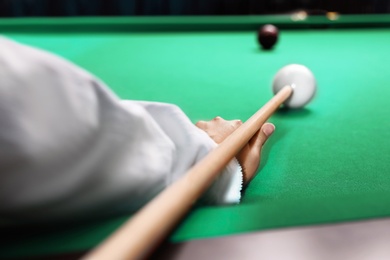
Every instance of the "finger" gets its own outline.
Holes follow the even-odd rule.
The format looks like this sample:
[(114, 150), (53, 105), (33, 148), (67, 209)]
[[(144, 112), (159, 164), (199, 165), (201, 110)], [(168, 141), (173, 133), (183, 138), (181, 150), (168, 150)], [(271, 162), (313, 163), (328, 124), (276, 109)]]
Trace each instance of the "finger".
[(206, 130), (207, 126), (207, 122), (205, 121), (198, 121), (195, 125), (199, 128), (203, 130)]
[(265, 123), (257, 133), (252, 138), (250, 141), (250, 145), (254, 150), (258, 150), (259, 151), (264, 144), (273, 133), (275, 129), (275, 126), (271, 123)]
[(232, 127), (233, 125), (234, 130), (235, 130), (243, 124), (241, 120), (232, 120), (231, 123)]

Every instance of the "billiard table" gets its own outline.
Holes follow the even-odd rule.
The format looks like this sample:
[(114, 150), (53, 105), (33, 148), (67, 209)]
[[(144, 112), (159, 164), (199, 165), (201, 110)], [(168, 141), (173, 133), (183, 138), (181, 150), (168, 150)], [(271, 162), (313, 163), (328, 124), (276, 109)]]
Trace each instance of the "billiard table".
[[(269, 232), (275, 230), (385, 218), (390, 216), (390, 15), (310, 16), (300, 20), (290, 14), (273, 16), (211, 17), (41, 18), (0, 19), (0, 33), (17, 41), (41, 48), (66, 58), (101, 78), (122, 99), (146, 100), (173, 103), (179, 106), (194, 123), (220, 116), (226, 119), (247, 119), (272, 97), (271, 84), (274, 75), (282, 66), (293, 63), (302, 64), (310, 68), (316, 77), (318, 89), (314, 100), (304, 108), (296, 110), (279, 109), (270, 119), (276, 126), (276, 131), (263, 150), (259, 173), (245, 190), (240, 204), (225, 206), (197, 205), (174, 231), (166, 242), (171, 244), (257, 232)], [(47, 256), (86, 252), (104, 239), (131, 216), (127, 215), (78, 223), (72, 222), (54, 225), (10, 227), (1, 229), (0, 258)], [(279, 40), (272, 50), (261, 50), (255, 38), (259, 27), (270, 22), (280, 28)]]

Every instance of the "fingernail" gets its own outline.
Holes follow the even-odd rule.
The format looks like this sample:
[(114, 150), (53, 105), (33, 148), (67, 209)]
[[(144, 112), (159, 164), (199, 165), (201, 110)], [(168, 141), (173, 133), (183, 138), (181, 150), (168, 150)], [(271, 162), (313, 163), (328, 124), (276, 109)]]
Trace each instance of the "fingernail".
[(264, 133), (267, 137), (271, 136), (275, 129), (275, 126), (272, 124), (267, 124), (263, 127), (263, 131)]

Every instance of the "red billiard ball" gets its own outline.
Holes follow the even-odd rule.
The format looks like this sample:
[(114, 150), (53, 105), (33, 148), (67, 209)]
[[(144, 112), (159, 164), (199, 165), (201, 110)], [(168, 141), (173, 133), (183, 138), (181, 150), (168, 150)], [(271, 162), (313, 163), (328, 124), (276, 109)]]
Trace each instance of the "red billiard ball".
[(258, 41), (258, 42), (263, 48), (267, 50), (272, 48), (276, 43), (278, 39), (278, 29), (276, 26), (269, 24), (262, 26), (258, 31), (257, 37)]

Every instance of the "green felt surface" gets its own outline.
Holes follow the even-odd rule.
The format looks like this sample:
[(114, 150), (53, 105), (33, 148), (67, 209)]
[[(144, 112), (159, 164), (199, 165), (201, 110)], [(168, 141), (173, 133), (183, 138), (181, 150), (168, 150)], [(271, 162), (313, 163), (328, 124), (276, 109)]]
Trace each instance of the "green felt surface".
[[(390, 216), (390, 170), (389, 166), (390, 144), (390, 114), (389, 110), (390, 90), (390, 28), (354, 28), (350, 29), (301, 29), (280, 31), (280, 41), (274, 50), (266, 52), (258, 48), (253, 31), (164, 32), (115, 32), (105, 31), (88, 34), (79, 32), (70, 33), (10, 31), (4, 33), (12, 39), (51, 51), (72, 61), (88, 70), (102, 79), (123, 99), (151, 100), (174, 103), (180, 106), (193, 122), (210, 119), (218, 115), (228, 119), (247, 119), (272, 96), (270, 86), (273, 76), (282, 66), (292, 63), (304, 64), (312, 70), (318, 82), (318, 92), (313, 102), (303, 109), (295, 111), (280, 110), (269, 120), (277, 126), (275, 134), (264, 149), (260, 172), (247, 189), (240, 205), (219, 207), (215, 206), (205, 206), (194, 209), (172, 235), (171, 241), (180, 241), (233, 234), (266, 229)], [(88, 249), (103, 239), (128, 217), (126, 216), (62, 229), (44, 230), (0, 245), (0, 256), (62, 252)]]

